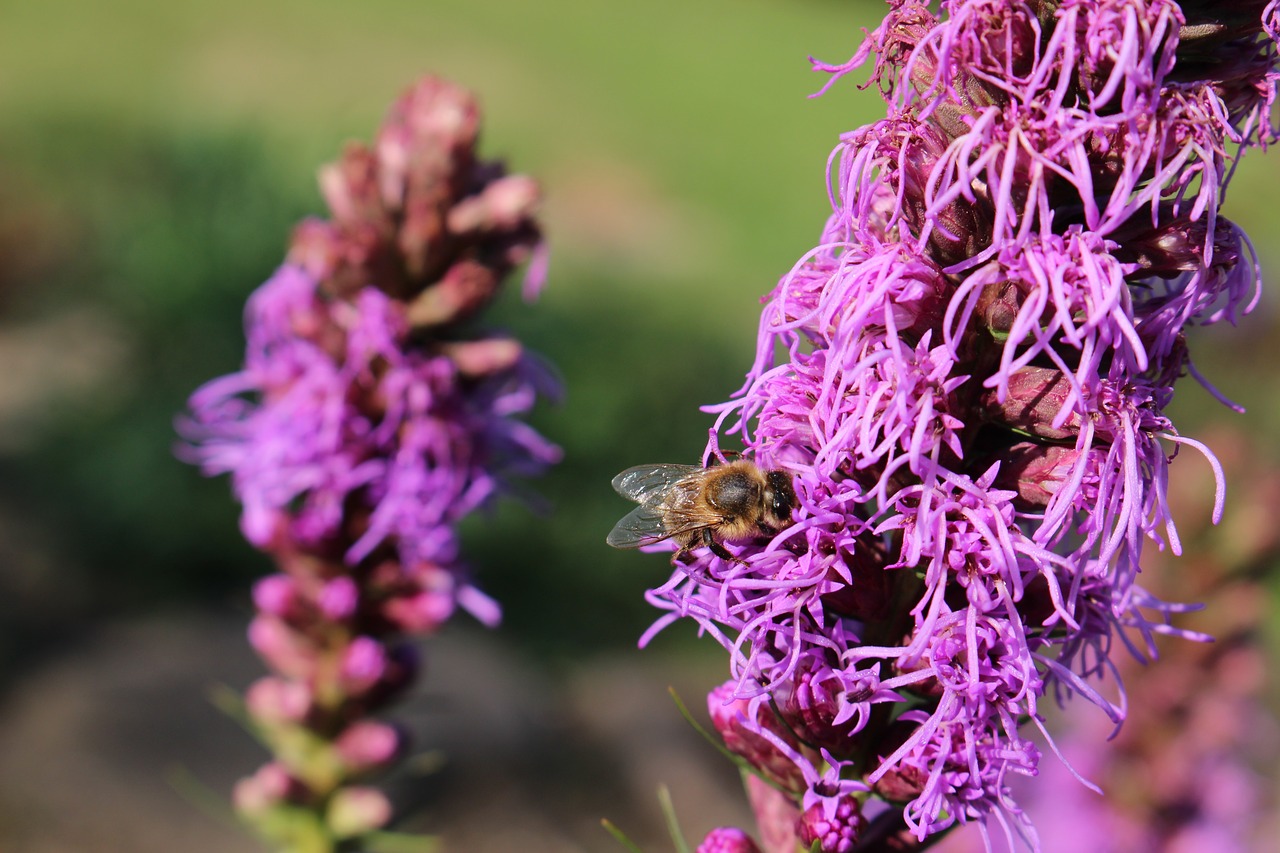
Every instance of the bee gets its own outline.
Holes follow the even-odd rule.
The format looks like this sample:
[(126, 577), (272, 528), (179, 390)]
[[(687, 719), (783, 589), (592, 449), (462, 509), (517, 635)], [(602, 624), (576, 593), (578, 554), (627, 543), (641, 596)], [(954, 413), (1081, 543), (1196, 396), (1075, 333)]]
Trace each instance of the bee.
[(715, 556), (741, 563), (721, 544), (772, 535), (790, 524), (796, 497), (789, 474), (781, 470), (764, 471), (748, 460), (737, 460), (721, 466), (707, 467), (677, 464), (647, 464), (630, 468), (613, 477), (612, 486), (621, 495), (641, 504), (615, 524), (606, 541), (616, 548), (632, 548), (669, 539), (681, 545), (674, 558), (681, 561), (698, 544), (707, 546)]

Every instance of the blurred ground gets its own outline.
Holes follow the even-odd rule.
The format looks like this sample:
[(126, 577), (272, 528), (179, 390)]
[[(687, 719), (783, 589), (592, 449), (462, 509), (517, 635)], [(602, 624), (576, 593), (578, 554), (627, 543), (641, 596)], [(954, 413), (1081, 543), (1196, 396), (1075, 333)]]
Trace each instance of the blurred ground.
[[(438, 750), (444, 765), (422, 776), (406, 770), (387, 781), (394, 799), (408, 817), (400, 826), (440, 835), (449, 851), (620, 851), (599, 823), (606, 816), (649, 850), (668, 849), (655, 794), (660, 783), (669, 785), (689, 838), (698, 838), (713, 826), (747, 820), (735, 770), (682, 719), (665, 690), (672, 683), (706, 724), (701, 702), (719, 663), (705, 659), (702, 673), (682, 664), (619, 652), (556, 675), (476, 628), (449, 631), (426, 645), (427, 678), (391, 716), (410, 726), (418, 750)], [(235, 779), (252, 771), (265, 757), (250, 737), (209, 702), (209, 691), (217, 683), (242, 688), (261, 671), (243, 639), (243, 614), (207, 611), (173, 611), (99, 627), (16, 682), (0, 708), (0, 834), (7, 853), (214, 853), (258, 849), (227, 817), (205, 809), (221, 809)], [(191, 779), (207, 788), (196, 801), (186, 798)]]

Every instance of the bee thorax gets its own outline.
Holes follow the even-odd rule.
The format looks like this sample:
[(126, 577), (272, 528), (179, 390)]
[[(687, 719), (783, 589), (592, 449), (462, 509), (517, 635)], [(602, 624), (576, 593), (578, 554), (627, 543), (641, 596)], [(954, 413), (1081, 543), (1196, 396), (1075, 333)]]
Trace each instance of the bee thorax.
[(706, 499), (714, 507), (729, 515), (737, 516), (748, 512), (760, 502), (760, 484), (742, 472), (731, 471), (708, 482)]

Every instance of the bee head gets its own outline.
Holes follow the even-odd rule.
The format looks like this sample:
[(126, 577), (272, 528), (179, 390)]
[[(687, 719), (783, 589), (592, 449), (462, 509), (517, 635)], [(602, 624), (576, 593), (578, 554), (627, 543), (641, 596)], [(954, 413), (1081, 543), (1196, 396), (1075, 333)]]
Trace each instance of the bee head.
[(792, 511), (796, 505), (797, 501), (790, 477), (786, 472), (779, 470), (771, 470), (766, 473), (766, 486), (764, 494), (764, 501), (766, 513), (766, 523), (777, 530), (790, 524)]

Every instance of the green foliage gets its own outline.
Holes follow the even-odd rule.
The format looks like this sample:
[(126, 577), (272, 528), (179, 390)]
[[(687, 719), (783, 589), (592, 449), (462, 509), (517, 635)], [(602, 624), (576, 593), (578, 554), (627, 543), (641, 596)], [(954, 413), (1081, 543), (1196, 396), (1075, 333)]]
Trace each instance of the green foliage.
[[(13, 282), (20, 303), (12, 312), (26, 322), (76, 306), (91, 313), (96, 327), (119, 344), (119, 364), (105, 364), (94, 388), (56, 397), (20, 447), (0, 458), (4, 492), (52, 532), (63, 557), (83, 570), (78, 580), (103, 612), (216, 591), (239, 591), (266, 563), (240, 540), (227, 478), (208, 480), (175, 458), (174, 420), (199, 384), (238, 368), (243, 352), (242, 315), (246, 296), (279, 264), (290, 229), (305, 214), (320, 209), (314, 190), (283, 183), (266, 143), (247, 134), (167, 134), (78, 125), (52, 125), (0, 133), (4, 161), (25, 163), (46, 205), (60, 212), (48, 226), (76, 236), (76, 251), (39, 270), (40, 279)], [(564, 403), (537, 413), (537, 426), (566, 449), (565, 462), (543, 481), (527, 485), (538, 512), (510, 501), (467, 525), (468, 553), (484, 587), (508, 605), (508, 629), (544, 650), (569, 651), (586, 643), (632, 642), (648, 619), (640, 593), (667, 573), (662, 557), (618, 553), (604, 546), (604, 534), (627, 509), (607, 485), (616, 470), (642, 460), (692, 461), (701, 451), (710, 419), (696, 408), (739, 384), (753, 347), (751, 334), (726, 347), (734, 332), (719, 325), (696, 281), (684, 286), (693, 295), (682, 304), (646, 295), (625, 269), (576, 271), (576, 281), (557, 278), (540, 304), (524, 305), (515, 282), (492, 317), (558, 365), (569, 389)], [(609, 300), (563, 298), (560, 290), (612, 293)]]
[(568, 385), (564, 403), (535, 413), (536, 426), (565, 449), (565, 462), (528, 490), (542, 512), (508, 501), (465, 527), (467, 554), (481, 586), (505, 605), (504, 632), (544, 654), (580, 655), (582, 649), (632, 643), (654, 616), (641, 593), (668, 577), (664, 558), (606, 548), (603, 537), (629, 506), (608, 488), (612, 474), (635, 463), (696, 460), (712, 420), (697, 407), (723, 401), (740, 384), (753, 356), (759, 299), (809, 245), (828, 210), (821, 173), (838, 133), (870, 119), (881, 109), (876, 96), (845, 86), (816, 102), (805, 98), (823, 82), (807, 68), (806, 53), (837, 61), (849, 56), (879, 5), (722, 0), (592, 8), (566, 0), (530, 5), (498, 0), (283, 4), (267, 9), (244, 0), (175, 6), (125, 0), (117, 4), (29, 4), (13, 9), (0, 36), (0, 249), (8, 227), (30, 263), (11, 253), (0, 271), (0, 312), (11, 329), (69, 312), (90, 316), (116, 355), (101, 360), (91, 386), (57, 388), (24, 422), (19, 441), (0, 442), (0, 502), (52, 540), (89, 609), (104, 613), (214, 593), (240, 596), (267, 563), (241, 541), (227, 479), (206, 480), (173, 457), (173, 421), (196, 386), (238, 368), (243, 350), (241, 319), (245, 297), (279, 264), (291, 228), (302, 215), (321, 212), (313, 171), (338, 154), (343, 134), (367, 138), (396, 92), (424, 70), (439, 70), (480, 91), (486, 110), (485, 150), (545, 183), (552, 264), (548, 291), (531, 307), (510, 291), (492, 317), (558, 365)]
[(89, 313), (95, 331), (116, 355), (88, 368), (97, 372), (92, 387), (50, 392), (52, 400), (21, 446), (2, 460), (4, 492), (53, 532), (63, 557), (85, 570), (93, 600), (106, 609), (238, 584), (260, 568), (239, 538), (226, 481), (205, 482), (174, 457), (173, 420), (198, 384), (237, 367), (244, 351), (240, 323), (245, 295), (279, 263), (290, 227), (314, 201), (274, 178), (273, 162), (260, 140), (243, 133), (177, 133), (62, 121), (0, 130), (0, 155), (6, 163), (19, 162), (44, 203), (59, 213), (46, 224), (55, 242), (73, 233), (75, 249), (40, 270), (39, 280), (14, 281), (15, 315), (26, 321), (71, 310)]

